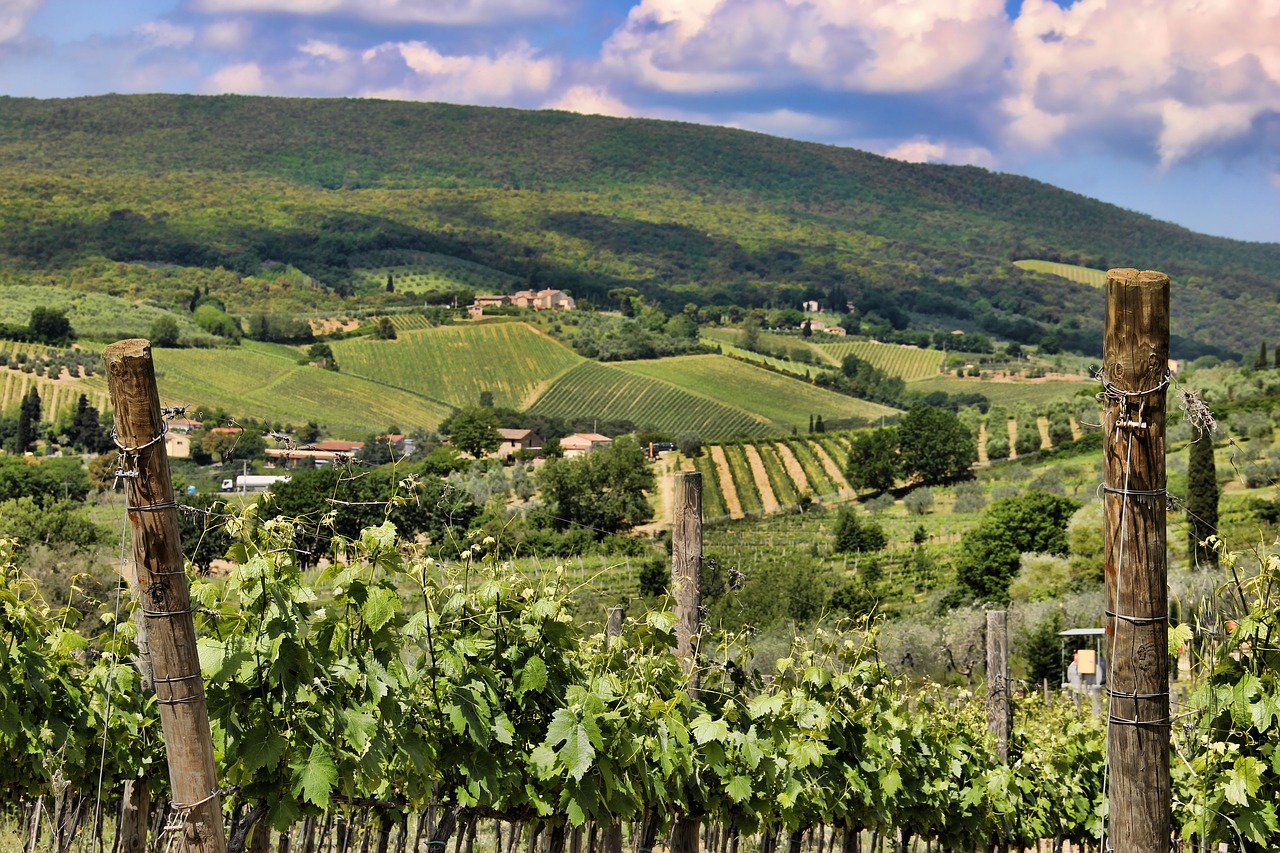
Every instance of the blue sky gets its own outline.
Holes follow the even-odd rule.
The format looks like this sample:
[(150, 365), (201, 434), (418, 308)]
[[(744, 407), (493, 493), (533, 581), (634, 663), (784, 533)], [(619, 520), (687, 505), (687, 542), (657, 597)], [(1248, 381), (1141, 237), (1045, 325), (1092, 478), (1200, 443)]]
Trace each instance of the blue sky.
[(859, 148), (908, 160), (972, 164), (1029, 176), (1205, 232), (1247, 240), (1280, 241), (1280, 0), (535, 0), (0, 0), (0, 94), (49, 98), (121, 92), (175, 92), (395, 98), (654, 117), (746, 128), (781, 136)]

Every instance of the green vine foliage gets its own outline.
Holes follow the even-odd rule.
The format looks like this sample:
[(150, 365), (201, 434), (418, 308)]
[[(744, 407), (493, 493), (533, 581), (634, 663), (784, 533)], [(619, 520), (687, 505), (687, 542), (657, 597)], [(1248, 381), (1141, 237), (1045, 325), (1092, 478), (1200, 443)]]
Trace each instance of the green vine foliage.
[[(1230, 581), (1225, 590), (1231, 605), (1217, 627), (1223, 640), (1210, 661), (1210, 669), (1190, 701), (1194, 716), (1174, 730), (1179, 749), (1173, 760), (1176, 810), (1184, 837), (1214, 843), (1225, 842), (1238, 851), (1260, 851), (1280, 849), (1280, 818), (1275, 794), (1280, 787), (1280, 554), (1257, 552), (1251, 562), (1260, 568), (1254, 576), (1244, 576), (1246, 561), (1240, 554), (1226, 553), (1215, 537), (1209, 538)], [(1190, 632), (1185, 632), (1176, 641), (1185, 643)]]
[[(494, 538), (475, 536), (448, 544), (449, 565), (433, 560), (425, 543), (405, 543), (390, 520), (335, 541), (344, 559), (305, 572), (298, 560), (298, 535), (313, 535), (315, 520), (261, 519), (251, 505), (227, 521), (235, 567), (228, 576), (194, 582), (202, 664), (220, 779), (279, 829), (324, 811), (370, 805), (407, 815), (435, 802), (469, 821), (483, 816), (555, 826), (642, 820), (655, 832), (678, 816), (718, 821), (742, 833), (796, 834), (818, 825), (850, 830), (897, 830), (953, 850), (1004, 844), (1023, 849), (1046, 837), (1092, 844), (1101, 831), (1105, 732), (1094, 716), (1034, 695), (1016, 699), (1008, 762), (997, 759), (981, 703), (934, 684), (906, 682), (879, 661), (874, 624), (836, 624), (795, 639), (787, 656), (761, 672), (753, 666), (748, 636), (702, 636), (696, 691), (674, 653), (675, 614), (661, 608), (630, 619), (616, 638), (585, 632), (573, 616), (571, 590), (561, 569), (534, 579), (514, 572)], [(92, 792), (101, 768), (111, 792), (127, 779), (163, 777), (156, 707), (127, 661), (136, 651), (127, 614), (93, 646), (68, 628), (75, 615), (47, 609), (7, 560), (0, 601), (0, 798), (6, 803), (70, 788)], [(1175, 819), (1188, 840), (1227, 841), (1242, 851), (1276, 849), (1277, 729), (1280, 723), (1276, 638), (1277, 559), (1270, 556), (1257, 576), (1238, 586), (1238, 623), (1225, 642), (1176, 741)]]

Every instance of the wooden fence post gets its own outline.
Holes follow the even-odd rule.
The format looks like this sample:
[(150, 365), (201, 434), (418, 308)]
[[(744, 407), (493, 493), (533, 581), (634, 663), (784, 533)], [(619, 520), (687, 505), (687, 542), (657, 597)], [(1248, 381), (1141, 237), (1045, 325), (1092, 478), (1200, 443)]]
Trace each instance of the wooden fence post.
[(1167, 853), (1171, 837), (1170, 736), (1167, 634), (1165, 420), (1169, 348), (1169, 278), (1162, 272), (1114, 269), (1107, 272), (1103, 384), (1104, 414), (1104, 566), (1106, 590), (1106, 627), (1112, 657), (1105, 672), (1108, 697), (1107, 755), (1110, 780), (1110, 814), (1102, 847), (1134, 853)]
[[(671, 586), (676, 608), (677, 653), (688, 677), (690, 696), (696, 695), (699, 684), (697, 637), (699, 628), (700, 578), (702, 559), (702, 478), (699, 472), (685, 472), (676, 476), (675, 511), (672, 535), (672, 579)], [(671, 853), (698, 853), (700, 820), (685, 814), (677, 819), (671, 835)]]
[(110, 344), (104, 352), (117, 441), (121, 448), (121, 468), (132, 532), (134, 567), (147, 634), (155, 689), (167, 755), (174, 811), (184, 818), (178, 828), (190, 853), (225, 853), (226, 843), (210, 730), (173, 491), (164, 439), (165, 427), (158, 396), (149, 341), (134, 339)]
[(1010, 699), (1007, 650), (1007, 611), (987, 611), (987, 665), (988, 723), (989, 731), (995, 736), (998, 754), (1002, 762), (1007, 762), (1010, 732)]

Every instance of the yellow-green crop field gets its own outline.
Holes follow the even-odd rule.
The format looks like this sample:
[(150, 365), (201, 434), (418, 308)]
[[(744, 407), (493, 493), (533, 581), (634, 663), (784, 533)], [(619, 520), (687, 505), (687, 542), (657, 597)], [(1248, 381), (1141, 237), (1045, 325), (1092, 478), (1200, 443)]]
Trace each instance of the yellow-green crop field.
[(475, 405), (483, 391), (491, 392), (496, 405), (523, 409), (558, 376), (584, 361), (582, 357), (526, 323), (506, 322), (480, 325), (449, 326), (426, 329), (405, 329), (395, 340), (383, 341), (362, 338), (333, 342), (332, 347), (343, 372), (400, 388), (455, 407)]
[[(403, 389), (374, 382), (342, 372), (334, 372), (300, 363), (304, 350), (285, 346), (246, 342), (238, 347), (213, 350), (181, 349), (157, 349), (153, 351), (162, 405), (190, 404), (205, 411), (219, 406), (234, 416), (249, 417), (300, 424), (314, 418), (334, 433), (357, 438), (395, 425), (406, 432), (418, 426), (434, 428), (451, 412), (448, 406)], [(194, 408), (189, 416), (198, 417)]]
[(586, 361), (557, 379), (529, 409), (533, 413), (564, 418), (581, 417), (631, 420), (642, 429), (655, 429), (675, 434), (694, 430), (707, 439), (744, 435), (759, 436), (778, 432), (765, 418), (724, 402), (690, 391), (664, 379), (644, 375), (615, 365)]
[(901, 377), (904, 381), (912, 382), (938, 375), (942, 365), (944, 354), (938, 350), (870, 341), (839, 341), (823, 345), (819, 348), (830, 354), (838, 364), (846, 355), (853, 354), (890, 375)]
[(1104, 287), (1106, 283), (1106, 271), (1081, 266), (1041, 260), (1016, 260), (1014, 265), (1027, 270), (1055, 275), (1075, 282), (1097, 287)]
[(782, 432), (789, 432), (792, 427), (807, 429), (809, 415), (822, 415), (824, 419), (855, 418), (871, 421), (898, 413), (896, 409), (829, 391), (796, 379), (718, 355), (696, 355), (620, 363), (618, 367), (629, 372), (669, 382), (701, 396), (727, 401), (768, 422)]

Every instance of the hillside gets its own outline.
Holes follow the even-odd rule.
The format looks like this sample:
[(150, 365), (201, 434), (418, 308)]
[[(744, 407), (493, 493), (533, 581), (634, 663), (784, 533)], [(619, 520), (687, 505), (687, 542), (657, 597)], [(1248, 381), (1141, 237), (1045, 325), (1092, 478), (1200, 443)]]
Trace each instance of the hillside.
[[(211, 289), (234, 312), (273, 310), (313, 313), (422, 301), (408, 290), (462, 289), (506, 280), (556, 286), (605, 306), (616, 288), (630, 287), (673, 310), (686, 304), (772, 306), (810, 298), (872, 312), (887, 304), (943, 327), (964, 325), (1032, 344), (1054, 331), (1065, 346), (1092, 354), (1099, 348), (1102, 309), (1096, 290), (1053, 275), (1013, 266), (1010, 259), (1159, 268), (1173, 274), (1174, 355), (1184, 358), (1207, 352), (1251, 352), (1280, 322), (1280, 246), (1208, 237), (1030, 180), (974, 168), (907, 164), (858, 151), (682, 123), (399, 102), (148, 95), (56, 100), (0, 99), (0, 283), (54, 285), (177, 306), (196, 284)], [(379, 287), (389, 267), (423, 267), (400, 293)]]

